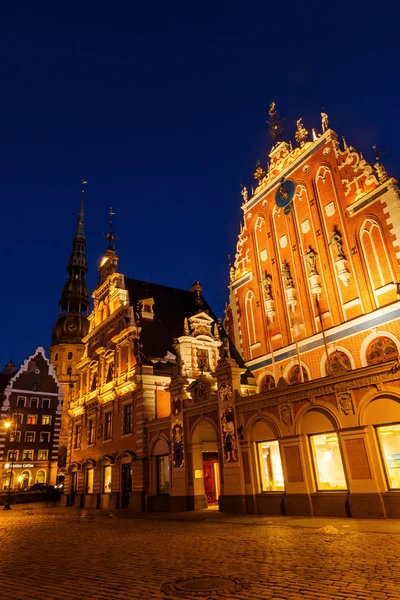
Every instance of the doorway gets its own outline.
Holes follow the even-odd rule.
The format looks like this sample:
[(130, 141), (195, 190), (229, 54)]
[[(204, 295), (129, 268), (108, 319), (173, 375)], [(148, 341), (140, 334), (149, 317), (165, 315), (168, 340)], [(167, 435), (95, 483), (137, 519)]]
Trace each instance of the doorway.
[(122, 464), (122, 470), (121, 474), (122, 484), (122, 489), (121, 508), (128, 508), (130, 500), (130, 496), (132, 488), (132, 474), (131, 463)]
[(218, 452), (202, 452), (203, 460), (203, 468), (204, 488), (207, 499), (208, 505), (217, 504), (220, 493), (219, 461), (218, 456)]

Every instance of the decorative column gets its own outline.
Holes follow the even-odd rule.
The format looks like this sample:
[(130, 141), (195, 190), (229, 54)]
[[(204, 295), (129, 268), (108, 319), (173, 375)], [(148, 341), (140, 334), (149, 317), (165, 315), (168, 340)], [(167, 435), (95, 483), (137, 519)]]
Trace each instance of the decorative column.
[(176, 512), (190, 510), (188, 479), (188, 459), (185, 446), (186, 442), (185, 437), (183, 407), (184, 409), (185, 388), (188, 384), (188, 380), (179, 374), (179, 365), (176, 366), (176, 374), (172, 377), (171, 382), (168, 388), (171, 398), (171, 411), (170, 415), (171, 423), (171, 480), (170, 503), (170, 512)]
[(136, 429), (136, 459), (132, 463), (132, 491), (130, 499), (130, 505), (133, 510), (142, 511), (146, 511), (146, 495), (149, 483), (149, 470), (147, 432), (147, 421), (155, 418), (155, 386), (153, 374), (153, 366), (137, 365), (136, 370), (141, 370), (135, 377), (137, 388), (134, 393), (134, 398)]
[(214, 375), (217, 379), (219, 415), (222, 446), (222, 469), (221, 494), (219, 498), (219, 507), (221, 511), (242, 514), (246, 512), (245, 499), (245, 493), (242, 462), (237, 430), (237, 421), (235, 405), (235, 396), (240, 393), (240, 376), (243, 371), (229, 355), (230, 350), (226, 349), (228, 356), (220, 360)]

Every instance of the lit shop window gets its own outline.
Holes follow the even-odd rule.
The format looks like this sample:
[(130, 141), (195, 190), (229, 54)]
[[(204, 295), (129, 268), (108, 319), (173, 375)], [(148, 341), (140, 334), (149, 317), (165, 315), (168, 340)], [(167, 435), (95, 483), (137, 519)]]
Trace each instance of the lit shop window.
[(393, 424), (395, 425), (390, 425), (378, 427), (377, 429), (381, 445), (388, 475), (389, 487), (392, 489), (396, 489), (400, 488), (400, 424)]
[(260, 467), (262, 491), (280, 491), (285, 490), (281, 459), (279, 449), (279, 444), (277, 440), (273, 441), (261, 442), (257, 444)]
[(86, 493), (88, 494), (93, 493), (94, 470), (95, 469), (87, 469), (86, 474)]
[(332, 490), (347, 489), (346, 481), (343, 466), (339, 445), (338, 436), (334, 433), (328, 433), (326, 434), (310, 436), (314, 458), (318, 490)]
[(106, 493), (111, 493), (111, 467), (112, 466), (108, 465), (104, 467), (103, 484), (103, 492)]
[(170, 464), (168, 455), (162, 455), (157, 457), (157, 464), (158, 486), (158, 494), (169, 494), (169, 466)]

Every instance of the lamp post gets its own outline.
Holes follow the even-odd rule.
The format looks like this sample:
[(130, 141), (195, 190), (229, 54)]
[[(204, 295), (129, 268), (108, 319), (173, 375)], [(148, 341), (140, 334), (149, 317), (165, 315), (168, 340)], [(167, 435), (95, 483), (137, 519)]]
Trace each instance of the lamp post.
[(10, 475), (8, 490), (7, 501), (3, 509), (4, 510), (11, 510), (11, 486), (13, 474), (13, 470), (15, 457), (15, 451), (17, 435), (17, 419), (15, 418), (18, 413), (18, 411), (14, 409), (10, 409), (7, 412), (7, 419), (4, 424), (4, 425), (7, 430), (11, 429), (13, 423), (14, 421), (14, 435), (11, 464)]

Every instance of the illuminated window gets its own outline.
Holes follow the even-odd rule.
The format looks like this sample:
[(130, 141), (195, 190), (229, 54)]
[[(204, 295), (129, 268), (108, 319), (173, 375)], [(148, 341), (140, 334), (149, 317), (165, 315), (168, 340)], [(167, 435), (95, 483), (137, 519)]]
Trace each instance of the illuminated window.
[(86, 470), (86, 493), (89, 494), (93, 493), (94, 472), (94, 471), (93, 467), (91, 468)]
[(10, 442), (20, 442), (21, 438), (21, 432), (19, 431), (17, 432), (10, 432), (9, 437)]
[(103, 472), (103, 492), (106, 493), (111, 493), (111, 467), (112, 466), (108, 465), (104, 467)]
[(157, 473), (158, 491), (157, 489), (158, 494), (168, 494), (170, 489), (170, 481), (169, 477), (170, 463), (168, 454), (155, 457), (157, 458)]
[(368, 346), (366, 352), (367, 364), (370, 365), (393, 360), (399, 358), (399, 355), (397, 347), (394, 341), (388, 337), (382, 336), (374, 339)]
[(40, 443), (49, 443), (50, 441), (50, 432), (40, 432)]
[(18, 460), (18, 450), (9, 450), (7, 456), (7, 460), (10, 461), (14, 461)]
[(44, 425), (50, 425), (51, 423), (51, 416), (49, 415), (42, 415), (41, 424)]
[(38, 471), (36, 477), (36, 483), (45, 483), (46, 478), (46, 474), (44, 470), (42, 469)]
[(26, 489), (29, 485), (30, 477), (30, 473), (27, 471), (23, 471), (20, 477), (19, 478), (19, 484), (21, 489)]
[(74, 436), (74, 447), (75, 449), (80, 447), (81, 439), (81, 429), (80, 425), (75, 425)]
[(30, 425), (36, 425), (37, 423), (37, 415), (28, 415), (27, 418), (27, 424)]
[(260, 391), (263, 392), (270, 390), (275, 388), (275, 380), (273, 376), (268, 374), (263, 379), (260, 385)]
[[(289, 384), (293, 385), (294, 384), (300, 383), (302, 382), (300, 369), (299, 365), (294, 365), (290, 370), (287, 376), (287, 380)], [(309, 380), (308, 375), (306, 369), (302, 366), (303, 377), (303, 381), (305, 382)]]
[(107, 412), (106, 414), (105, 412), (105, 440), (112, 439), (112, 414), (111, 412)]
[(95, 444), (95, 420), (94, 418), (90, 418), (88, 422), (88, 445), (92, 445)]
[(207, 349), (197, 349), (197, 353), (198, 367), (199, 369), (208, 371), (209, 369), (209, 354)]
[(39, 450), (38, 453), (38, 460), (41, 461), (47, 461), (48, 459), (48, 450)]
[(389, 489), (400, 489), (400, 424), (382, 426), (377, 428), (378, 435), (383, 453), (389, 485)]
[(334, 433), (326, 433), (328, 434), (314, 435), (310, 436), (313, 453), (318, 490), (346, 490), (347, 487), (339, 445), (338, 436)]
[(261, 479), (261, 488), (263, 492), (272, 491), (283, 491), (285, 488), (278, 440), (273, 440), (275, 441), (261, 442), (257, 443), (257, 447)]
[(33, 460), (33, 450), (24, 450), (22, 460)]
[(31, 443), (35, 442), (35, 432), (34, 432), (29, 431), (25, 432), (25, 442)]

